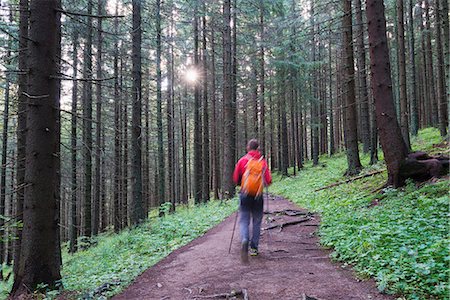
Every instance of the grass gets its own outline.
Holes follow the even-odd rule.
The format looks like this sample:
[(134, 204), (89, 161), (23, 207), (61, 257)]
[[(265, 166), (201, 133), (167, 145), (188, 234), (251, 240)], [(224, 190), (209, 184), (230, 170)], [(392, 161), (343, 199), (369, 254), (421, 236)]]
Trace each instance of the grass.
[[(448, 180), (443, 180), (439, 182), (418, 187), (411, 182), (403, 189), (389, 189), (379, 193), (372, 193), (386, 181), (386, 172), (374, 176), (320, 191), (315, 192), (316, 189), (341, 180), (346, 168), (346, 157), (342, 152), (332, 158), (320, 157), (321, 166), (315, 167), (309, 165), (295, 177), (281, 179), (278, 175), (271, 189), (272, 193), (283, 195), (301, 206), (321, 214), (322, 221), (319, 233), (323, 246), (335, 249), (332, 256), (336, 260), (351, 264), (361, 277), (374, 277), (377, 282), (379, 290), (388, 293), (401, 295), (409, 299), (449, 299), (449, 248), (450, 244), (448, 219), (449, 215)], [(421, 131), (418, 137), (413, 139), (413, 149), (437, 153), (446, 149), (432, 147), (442, 142), (436, 129), (426, 129)], [(383, 168), (384, 164), (380, 163), (363, 170), (367, 172)], [(363, 155), (362, 162), (367, 167), (369, 158)]]

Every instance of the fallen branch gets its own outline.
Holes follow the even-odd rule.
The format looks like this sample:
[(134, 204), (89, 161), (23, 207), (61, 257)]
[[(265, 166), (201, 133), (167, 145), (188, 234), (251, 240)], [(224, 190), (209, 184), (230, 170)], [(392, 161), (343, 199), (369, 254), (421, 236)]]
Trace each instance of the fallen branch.
[(290, 216), (307, 215), (311, 213), (307, 212), (304, 212), (299, 210), (287, 209), (285, 210), (281, 210), (275, 211), (269, 212), (271, 211), (265, 211), (264, 214), (282, 214)]
[(195, 296), (192, 298), (197, 299), (229, 299), (234, 297), (241, 296), (244, 298), (242, 299), (248, 300), (248, 293), (246, 289), (241, 289), (243, 290), (234, 291), (234, 290), (229, 293), (224, 293), (209, 295), (203, 295)]
[(357, 180), (372, 176), (383, 172), (386, 170), (384, 169), (382, 170), (374, 171), (366, 174), (351, 178), (344, 181), (337, 182), (321, 188), (315, 190), (315, 192), (331, 188), (337, 186)]
[(293, 221), (286, 222), (279, 224), (273, 225), (262, 229), (264, 230), (268, 230), (276, 228), (280, 228), (281, 229), (288, 226), (293, 225), (295, 225), (301, 223), (306, 222), (311, 220), (311, 218), (306, 218), (302, 219)]

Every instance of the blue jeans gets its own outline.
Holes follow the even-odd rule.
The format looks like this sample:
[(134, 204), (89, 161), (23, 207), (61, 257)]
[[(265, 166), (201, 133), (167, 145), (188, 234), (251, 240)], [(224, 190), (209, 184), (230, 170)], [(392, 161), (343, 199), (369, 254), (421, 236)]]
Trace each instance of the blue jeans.
[[(261, 225), (263, 214), (263, 196), (253, 197), (245, 195), (241, 193), (239, 196), (240, 200), (240, 209), (239, 207), (240, 218), (239, 222), (241, 239), (242, 242), (246, 242), (250, 241), (250, 248), (258, 249), (259, 242), (260, 236)], [(250, 218), (252, 218), (252, 222), (253, 228), (251, 241), (249, 238), (249, 230)]]

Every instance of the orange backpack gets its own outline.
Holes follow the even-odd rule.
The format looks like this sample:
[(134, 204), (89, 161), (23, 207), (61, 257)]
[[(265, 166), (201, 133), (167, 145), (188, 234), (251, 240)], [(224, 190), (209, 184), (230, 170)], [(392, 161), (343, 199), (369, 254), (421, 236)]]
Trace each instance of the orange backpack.
[(263, 157), (257, 160), (250, 157), (247, 164), (245, 171), (242, 177), (242, 192), (247, 195), (255, 197), (260, 196), (263, 192), (263, 180), (264, 166)]

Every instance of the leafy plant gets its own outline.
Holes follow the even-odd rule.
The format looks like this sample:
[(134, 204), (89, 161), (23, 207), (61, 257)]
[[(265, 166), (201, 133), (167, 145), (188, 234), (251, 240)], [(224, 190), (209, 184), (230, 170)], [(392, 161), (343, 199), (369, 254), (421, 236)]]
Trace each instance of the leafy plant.
[[(449, 216), (448, 179), (418, 188), (412, 181), (402, 190), (386, 189), (380, 194), (371, 193), (385, 182), (385, 173), (316, 192), (316, 189), (341, 180), (346, 166), (345, 156), (339, 154), (330, 158), (321, 156), (321, 163), (326, 166), (313, 167), (309, 165), (296, 176), (276, 182), (271, 189), (273, 193), (283, 195), (304, 207), (320, 213), (322, 221), (319, 232), (322, 244), (326, 247), (333, 248), (332, 258), (352, 264), (362, 277), (374, 277), (377, 281), (379, 289), (384, 292), (401, 294), (410, 299), (449, 299), (449, 268), (450, 256), (448, 250), (450, 246), (448, 217)], [(413, 140), (415, 148), (419, 149), (439, 151), (436, 147), (441, 141), (437, 129), (425, 129)], [(384, 167), (382, 163), (368, 168), (367, 172)], [(363, 162), (367, 164), (369, 157), (363, 156)]]

